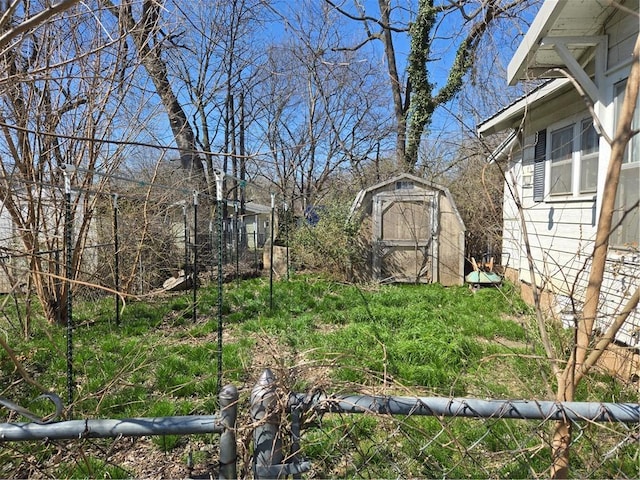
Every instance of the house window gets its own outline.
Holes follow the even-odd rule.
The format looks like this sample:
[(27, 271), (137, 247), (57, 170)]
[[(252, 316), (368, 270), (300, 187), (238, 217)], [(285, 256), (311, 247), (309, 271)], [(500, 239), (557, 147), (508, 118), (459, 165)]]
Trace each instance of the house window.
[[(636, 134), (629, 143), (625, 152), (616, 199), (616, 206), (613, 219), (613, 229), (610, 242), (613, 247), (620, 248), (630, 248), (637, 249), (639, 245), (640, 233), (640, 219), (638, 202), (640, 197), (640, 137)], [(623, 105), (626, 85), (626, 80), (615, 85), (614, 90), (615, 97), (614, 102), (615, 118), (617, 119)], [(632, 126), (633, 129), (638, 129), (640, 125), (640, 105), (636, 105)]]
[(551, 161), (550, 172), (550, 195), (566, 194), (570, 194), (572, 190), (572, 175), (574, 124), (551, 132), (551, 153), (550, 157)]
[[(547, 134), (545, 129), (537, 132), (538, 140), (535, 146), (535, 154), (536, 160), (534, 172), (534, 201), (544, 201), (544, 164), (549, 163), (548, 170), (549, 177), (547, 193), (552, 196), (584, 195), (596, 192), (598, 175), (599, 137), (595, 129), (591, 118), (586, 118), (570, 124), (561, 126)], [(545, 151), (549, 143), (549, 151)]]
[(592, 119), (584, 119), (581, 123), (581, 132), (580, 139), (581, 143), (580, 158), (580, 193), (591, 193), (596, 191), (597, 186), (599, 147), (599, 137), (594, 127)]

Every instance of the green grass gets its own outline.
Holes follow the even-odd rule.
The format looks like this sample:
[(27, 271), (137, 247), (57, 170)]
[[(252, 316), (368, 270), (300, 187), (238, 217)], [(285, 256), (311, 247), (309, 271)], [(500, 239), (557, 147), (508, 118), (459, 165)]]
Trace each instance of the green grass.
[[(371, 373), (385, 371), (402, 384), (428, 387), (442, 391), (465, 371), (477, 367), (479, 361), (490, 347), (478, 345), (477, 336), (490, 340), (497, 336), (519, 341), (525, 337), (524, 329), (513, 321), (505, 320), (505, 315), (514, 315), (526, 309), (511, 291), (485, 290), (473, 294), (466, 288), (445, 288), (438, 285), (385, 286), (373, 291), (362, 291), (357, 288), (319, 280), (312, 283), (306, 279), (277, 285), (274, 291), (274, 310), (264, 310), (268, 300), (263, 298), (262, 314), (256, 314), (261, 296), (245, 289), (245, 284), (231, 291), (229, 297), (231, 316), (243, 331), (252, 334), (264, 333), (282, 338), (287, 345), (296, 349), (313, 351), (313, 358), (340, 357), (334, 376), (335, 380), (366, 384)], [(453, 393), (464, 394), (466, 390), (463, 382), (457, 382)], [(323, 325), (338, 327), (327, 333)], [(249, 303), (249, 312), (244, 308)]]
[[(546, 378), (552, 378), (548, 364), (535, 358), (542, 353), (533, 336), (512, 318), (527, 316), (528, 310), (512, 287), (483, 289), (474, 294), (468, 288), (433, 285), (403, 285), (360, 288), (317, 277), (292, 275), (290, 281), (275, 281), (272, 292), (266, 279), (253, 279), (225, 285), (223, 299), (224, 342), (222, 355), (225, 380), (249, 391), (258, 374), (257, 363), (286, 373), (280, 380), (297, 389), (320, 387), (328, 393), (380, 390), (397, 394), (475, 396), (483, 398), (546, 398)], [(130, 301), (123, 310), (119, 327), (115, 324), (112, 297), (74, 305), (77, 327), (74, 332), (75, 418), (105, 418), (198, 414), (211, 414), (217, 410), (218, 331), (218, 286), (203, 286), (198, 292), (197, 323), (192, 322), (191, 292), (161, 298), (148, 302)], [(482, 422), (466, 419), (452, 420), (446, 430), (440, 420), (431, 417), (407, 418), (394, 422), (372, 416), (325, 416), (321, 428), (305, 429), (303, 454), (314, 461), (317, 476), (359, 476), (361, 470), (374, 477), (398, 477), (387, 459), (396, 458), (404, 476), (427, 477), (527, 477), (534, 471), (542, 472), (549, 459), (542, 455), (510, 459), (502, 453), (517, 449), (534, 449), (539, 442), (531, 422), (503, 421)], [(47, 325), (34, 316), (30, 337), (24, 340), (17, 319), (2, 326), (29, 375), (44, 386), (66, 398), (66, 329)], [(45, 414), (50, 405), (29, 403), (41, 392), (21, 380), (4, 350), (0, 354), (0, 382), (8, 387), (0, 394)], [(51, 475), (62, 477), (126, 477), (124, 470), (89, 455), (75, 462), (62, 464)], [(607, 378), (597, 376), (593, 384), (584, 382), (577, 394), (581, 400), (628, 401), (634, 393)], [(469, 461), (454, 444), (475, 445), (481, 437), (477, 449), (496, 456), (496, 467), (488, 470)], [(169, 452), (189, 441), (188, 437), (166, 436), (152, 439), (158, 451)], [(10, 476), (17, 464), (9, 451), (0, 454), (0, 477)], [(45, 460), (56, 453), (42, 445), (30, 444), (31, 456)], [(589, 464), (589, 454), (577, 455), (577, 466)], [(629, 453), (619, 468), (632, 471)], [(596, 471), (605, 476), (612, 475), (608, 465)], [(321, 376), (324, 380), (319, 386), (313, 382)]]

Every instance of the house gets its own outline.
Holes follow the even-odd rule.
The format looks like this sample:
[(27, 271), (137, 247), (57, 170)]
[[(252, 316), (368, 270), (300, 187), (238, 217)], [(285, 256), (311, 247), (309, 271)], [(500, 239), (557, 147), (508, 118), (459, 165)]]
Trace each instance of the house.
[[(591, 0), (545, 0), (508, 66), (508, 80), (511, 85), (527, 80), (547, 81), (477, 126), (480, 137), (501, 133), (506, 139), (492, 157), (506, 163), (504, 206), (503, 254), (509, 257), (508, 275), (526, 285), (535, 284), (546, 292), (550, 308), (573, 326), (572, 317), (580, 312), (584, 297), (611, 147), (606, 138), (613, 138), (617, 118), (623, 101), (626, 83), (632, 64), (632, 53), (639, 31), (638, 0), (603, 2)], [(605, 329), (639, 284), (640, 266), (639, 232), (640, 222), (638, 202), (640, 191), (640, 138), (637, 134), (628, 146), (622, 171), (601, 299), (596, 328)], [(616, 340), (630, 347), (640, 347), (640, 313), (637, 307), (618, 334)], [(516, 204), (521, 201), (533, 262), (531, 273), (525, 250), (525, 237)], [(635, 128), (640, 127), (640, 108), (635, 108)]]
[(271, 207), (251, 201), (244, 203), (244, 213), (240, 213), (239, 203), (229, 202), (228, 211), (227, 216), (223, 222), (223, 227), (227, 248), (234, 250), (237, 240), (240, 250), (254, 250), (263, 247), (270, 231), (271, 211)]
[(364, 279), (382, 282), (440, 283), (446, 286), (461, 285), (464, 280), (465, 227), (448, 189), (418, 177), (405, 173), (361, 190), (354, 201), (351, 210), (351, 218), (365, 223), (368, 257), (361, 275)]
[(250, 249), (261, 248), (264, 246), (266, 238), (270, 232), (271, 210), (269, 206), (260, 204), (255, 202), (250, 201), (245, 203), (245, 213), (240, 216), (242, 228), (241, 230), (246, 236), (246, 247)]
[(26, 282), (26, 276), (28, 272), (28, 267), (24, 259), (16, 260), (16, 245), (17, 234), (15, 225), (3, 204), (0, 204), (0, 294), (4, 294), (12, 292), (17, 277), (21, 282)]
[[(4, 294), (22, 291), (22, 287), (30, 284), (29, 276), (40, 275), (53, 291), (58, 292), (61, 279), (56, 277), (65, 276), (66, 262), (66, 240), (65, 203), (59, 189), (49, 188), (34, 189), (27, 180), (24, 185), (20, 185), (20, 180), (16, 178), (11, 188), (11, 195), (0, 201), (0, 294)], [(101, 275), (94, 275), (100, 265), (100, 243), (97, 237), (96, 225), (86, 213), (85, 206), (81, 201), (73, 213), (73, 225), (70, 234), (73, 248), (82, 248), (81, 265), (77, 274), (85, 283), (94, 281)], [(71, 194), (72, 206), (77, 194), (74, 190)], [(32, 216), (28, 214), (31, 208), (39, 214)]]

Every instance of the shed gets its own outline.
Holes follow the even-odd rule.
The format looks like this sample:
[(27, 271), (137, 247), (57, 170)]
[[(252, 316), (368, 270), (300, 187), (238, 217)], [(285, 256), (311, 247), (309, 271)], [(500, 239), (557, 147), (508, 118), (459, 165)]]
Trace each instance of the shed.
[(445, 286), (462, 285), (464, 280), (465, 227), (448, 189), (413, 175), (405, 173), (361, 190), (356, 197), (351, 209), (351, 219), (363, 222), (364, 240), (369, 247), (363, 271), (359, 277), (379, 282), (440, 283)]

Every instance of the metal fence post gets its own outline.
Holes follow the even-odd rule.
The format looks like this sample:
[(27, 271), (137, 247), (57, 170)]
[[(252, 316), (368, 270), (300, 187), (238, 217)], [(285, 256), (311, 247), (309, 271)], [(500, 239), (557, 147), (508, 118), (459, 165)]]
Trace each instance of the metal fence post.
[(67, 349), (67, 400), (69, 407), (69, 415), (71, 418), (73, 403), (75, 385), (73, 367), (73, 331), (74, 329), (72, 311), (73, 302), (72, 297), (72, 277), (74, 276), (73, 267), (73, 248), (72, 241), (73, 217), (71, 207), (71, 183), (70, 174), (75, 168), (70, 165), (64, 165), (63, 171), (65, 190), (65, 208), (64, 239), (66, 247), (66, 256), (65, 277), (67, 286), (66, 297)]
[(275, 193), (271, 193), (271, 208), (270, 233), (271, 237), (270, 250), (270, 260), (269, 258), (270, 266), (269, 282), (270, 288), (270, 310), (273, 310), (273, 282), (274, 264), (273, 266), (274, 258), (274, 234), (275, 212)]
[[(198, 274), (198, 191), (194, 189), (193, 196), (193, 220), (194, 224), (193, 257), (192, 280), (192, 320), (194, 324), (197, 322), (197, 292), (198, 284), (197, 286)], [(188, 278), (186, 273), (185, 271), (185, 278)]]
[[(301, 408), (298, 406), (294, 406), (291, 410), (291, 463), (297, 464), (299, 461), (298, 455), (300, 450), (301, 426)], [(301, 471), (297, 471), (293, 473), (293, 480), (302, 479)]]
[(223, 234), (223, 199), (224, 177), (224, 172), (217, 170), (215, 171), (216, 181), (216, 211), (218, 234), (218, 255), (217, 278), (217, 316), (218, 324), (217, 328), (218, 344), (217, 388), (220, 392), (222, 388), (223, 364), (223, 316), (222, 312), (223, 294), (223, 268), (222, 264), (223, 258), (222, 250)]
[(220, 423), (225, 428), (220, 438), (220, 465), (218, 478), (222, 479), (236, 479), (237, 475), (236, 462), (237, 456), (236, 437), (235, 432), (237, 416), (238, 390), (234, 385), (227, 385), (219, 392), (219, 398), (221, 410), (220, 415)]
[(252, 390), (250, 398), (250, 408), (251, 416), (255, 424), (254, 433), (254, 474), (256, 479), (263, 478), (272, 478), (270, 467), (282, 464), (283, 457), (282, 452), (282, 442), (278, 434), (278, 422), (273, 415), (276, 404), (275, 388), (274, 387), (275, 377), (271, 369), (265, 369)]
[(119, 256), (120, 258), (119, 247), (118, 222), (118, 195), (116, 192), (113, 196), (113, 223), (114, 245), (114, 288), (116, 292), (115, 295), (115, 317), (116, 325), (120, 326), (120, 297), (119, 290), (120, 286), (119, 273)]
[(187, 214), (187, 210), (186, 199), (183, 205), (183, 211), (184, 243), (184, 269), (185, 285), (188, 281), (189, 271), (189, 258), (188, 245), (189, 241), (188, 240), (189, 233), (188, 226)]
[(254, 422), (254, 478), (259, 479), (278, 479), (288, 475), (293, 475), (299, 479), (299, 474), (310, 470), (312, 464), (307, 461), (297, 462), (297, 457), (299, 441), (299, 432), (294, 425), (294, 445), (293, 459), (288, 463), (284, 463), (284, 458), (282, 450), (282, 440), (279, 434), (279, 420), (276, 414), (277, 401), (275, 389), (275, 377), (271, 369), (265, 369), (259, 378), (251, 393), (250, 402), (251, 415)]

